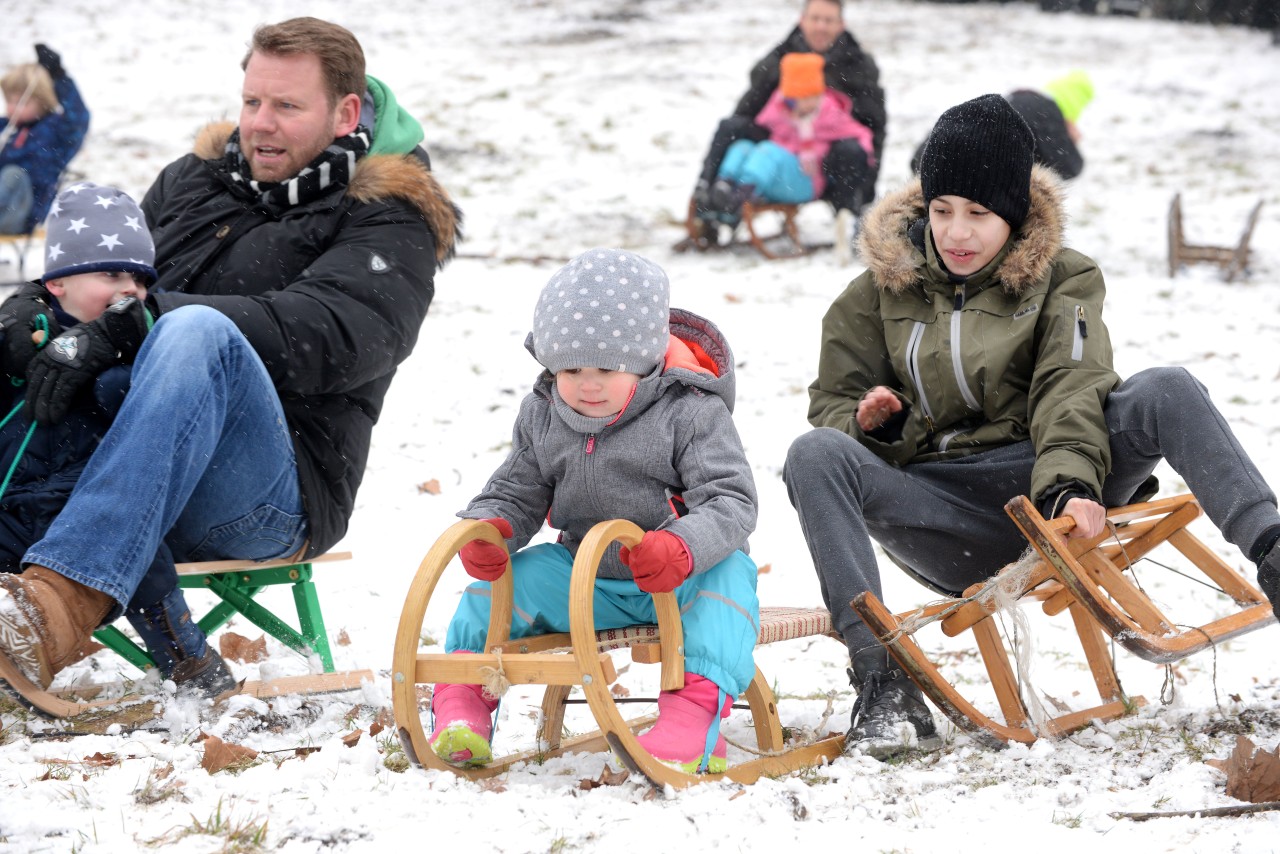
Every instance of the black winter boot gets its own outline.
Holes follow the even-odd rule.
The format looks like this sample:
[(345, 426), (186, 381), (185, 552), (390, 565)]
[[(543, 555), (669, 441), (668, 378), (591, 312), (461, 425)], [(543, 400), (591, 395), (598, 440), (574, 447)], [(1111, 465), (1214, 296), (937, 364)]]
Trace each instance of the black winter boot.
[(858, 750), (883, 761), (910, 749), (935, 750), (942, 745), (932, 715), (919, 689), (883, 648), (861, 649), (853, 658), (853, 666), (848, 672), (853, 686), (859, 695), (851, 717), (851, 727), (846, 736), (845, 751)]
[(192, 618), (180, 588), (175, 588), (160, 601), (147, 607), (126, 609), (126, 617), (144, 643), (164, 678), (173, 680), (180, 694), (214, 698), (235, 688), (237, 683), (221, 656), (208, 644), (204, 633)]

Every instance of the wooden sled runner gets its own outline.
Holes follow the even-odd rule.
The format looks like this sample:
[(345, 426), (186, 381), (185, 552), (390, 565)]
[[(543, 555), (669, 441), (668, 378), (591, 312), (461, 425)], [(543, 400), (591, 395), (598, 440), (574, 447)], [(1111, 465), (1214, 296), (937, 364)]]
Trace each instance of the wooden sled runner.
[[(639, 745), (635, 733), (653, 723), (654, 716), (625, 720), (609, 688), (618, 675), (608, 650), (629, 647), (634, 662), (661, 665), (661, 689), (679, 690), (684, 678), (681, 623), (674, 594), (653, 594), (659, 626), (598, 631), (593, 626), (593, 594), (598, 563), (614, 540), (633, 547), (643, 532), (630, 522), (618, 520), (596, 524), (582, 543), (574, 563), (570, 593), (570, 632), (509, 641), (512, 601), (510, 569), (493, 584), (486, 653), (471, 655), (418, 653), (426, 607), (445, 568), (465, 543), (478, 538), (505, 547), (505, 541), (490, 524), (466, 519), (449, 527), (424, 558), (407, 594), (396, 637), (392, 675), (393, 704), (398, 734), (408, 756), (413, 763), (475, 779), (496, 776), (520, 762), (535, 761), (570, 752), (611, 750), (626, 766), (659, 786), (685, 787), (702, 782), (726, 780), (749, 784), (763, 775), (778, 775), (840, 756), (844, 734), (825, 735), (812, 743), (787, 747), (771, 687), (759, 669), (743, 696), (752, 716), (759, 757), (730, 766), (725, 774), (689, 774), (658, 762)], [(418, 702), (417, 685), (441, 682), (487, 684), (498, 671), (511, 684), (543, 685), (541, 739), (537, 748), (499, 758), (481, 768), (459, 768), (438, 758), (428, 743)], [(762, 609), (760, 644), (831, 632), (830, 618), (825, 610)], [(561, 738), (566, 702), (573, 687), (579, 687), (600, 730), (571, 739)]]
[[(207, 590), (217, 595), (219, 602), (196, 621), (206, 635), (210, 635), (234, 616), (242, 615), (276, 640), (305, 655), (316, 654), (326, 672), (243, 682), (237, 692), (263, 698), (299, 693), (320, 693), (355, 689), (375, 678), (370, 670), (335, 671), (318, 595), (313, 581), (313, 565), (351, 559), (351, 552), (322, 554), (308, 561), (218, 561), (177, 564), (180, 588)], [(0, 656), (0, 675), (21, 697), (23, 704), (48, 717), (69, 718), (104, 707), (141, 701), (154, 701), (153, 697), (127, 694), (102, 700), (98, 695), (114, 691), (121, 686), (107, 685), (64, 691), (44, 691), (11, 666), (6, 658)], [(96, 631), (94, 638), (143, 671), (155, 665), (147, 651), (112, 624)], [(297, 630), (254, 598), (263, 590), (275, 585), (288, 585), (292, 591), (299, 626)]]
[[(723, 249), (746, 242), (767, 259), (772, 260), (800, 257), (821, 249), (831, 248), (832, 243), (807, 243), (801, 240), (796, 220), (801, 205), (773, 203), (743, 203), (740, 225), (745, 226), (747, 241), (736, 241), (737, 227), (733, 229), (734, 240), (721, 245), (704, 231), (705, 226), (696, 216), (696, 201), (690, 198), (685, 226), (687, 236), (673, 247), (678, 251)], [(782, 217), (777, 233), (768, 234), (759, 228), (757, 217), (762, 214), (777, 214)]]
[[(1153, 663), (1170, 663), (1276, 621), (1265, 595), (1186, 528), (1203, 513), (1197, 500), (1190, 494), (1108, 511), (1108, 531), (1090, 540), (1066, 540), (1063, 535), (1071, 527), (1046, 522), (1026, 497), (1016, 498), (1005, 508), (1065, 589), (1059, 602), (1046, 602), (1046, 610), (1070, 598), (1079, 603), (1109, 636), (1129, 652)], [(1208, 586), (1230, 598), (1236, 610), (1200, 625), (1189, 625), (1165, 615), (1139, 583), (1133, 570), (1138, 561), (1166, 542), (1206, 577)]]
[[(1038, 559), (1004, 567), (994, 581), (973, 586), (957, 599), (932, 604), (913, 613), (891, 615), (872, 594), (862, 594), (852, 605), (924, 692), (957, 726), (987, 746), (999, 747), (1014, 741), (1028, 743), (1041, 736), (1062, 736), (1095, 720), (1110, 721), (1145, 703), (1143, 698), (1124, 695), (1106, 644), (1112, 641), (1145, 660), (1160, 663), (1175, 661), (1228, 639), (1275, 622), (1270, 605), (1260, 591), (1186, 529), (1202, 512), (1193, 495), (1185, 495), (1108, 510), (1106, 533), (1092, 539), (1066, 539), (1075, 522), (1068, 517), (1046, 521), (1026, 497), (1015, 498), (1005, 508), (1033, 546)], [(1068, 711), (1034, 725), (1025, 695), (1029, 687), (1021, 684), (1010, 661), (1011, 653), (999, 631), (994, 598), (986, 594), (1003, 581), (1009, 598), (1039, 600), (1047, 617), (1069, 613), (1101, 702), (1082, 711)], [(1232, 612), (1196, 626), (1186, 626), (1164, 615), (1135, 577), (1134, 566), (1160, 548), (1179, 555), (1233, 603)], [(991, 718), (960, 694), (912, 637), (921, 623), (937, 623), (948, 637), (972, 630), (1004, 720)]]

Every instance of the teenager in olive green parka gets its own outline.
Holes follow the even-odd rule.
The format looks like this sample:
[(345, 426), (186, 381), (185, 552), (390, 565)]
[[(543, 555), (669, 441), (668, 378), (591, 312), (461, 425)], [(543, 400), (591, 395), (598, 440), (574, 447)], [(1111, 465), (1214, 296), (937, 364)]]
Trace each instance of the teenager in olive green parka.
[(1274, 602), (1280, 595), (1280, 521), (1275, 497), (1202, 387), (1184, 368), (1149, 368), (1121, 382), (1112, 367), (1112, 349), (1101, 317), (1106, 286), (1093, 260), (1063, 245), (1064, 216), (1059, 183), (1050, 171), (1032, 165), (1032, 132), (1001, 96), (988, 94), (950, 109), (938, 120), (922, 155), (920, 180), (885, 198), (867, 215), (859, 242), (867, 268), (833, 304), (823, 321), (818, 377), (810, 387), (809, 421), (818, 428), (798, 438), (789, 450), (784, 476), (835, 624), (851, 654), (850, 678), (859, 695), (846, 745), (884, 758), (913, 744), (925, 747), (937, 742), (936, 727), (921, 695), (849, 605), (865, 590), (883, 599), (873, 537), (895, 563), (934, 590), (955, 595), (1019, 557), (1025, 543), (1003, 509), (1009, 498), (1028, 494), (1048, 517), (1071, 515), (1082, 537), (1101, 532), (1106, 510), (1153, 494), (1153, 469), (1164, 458), (1179, 474), (1225, 537), (1262, 566), (1258, 581)]

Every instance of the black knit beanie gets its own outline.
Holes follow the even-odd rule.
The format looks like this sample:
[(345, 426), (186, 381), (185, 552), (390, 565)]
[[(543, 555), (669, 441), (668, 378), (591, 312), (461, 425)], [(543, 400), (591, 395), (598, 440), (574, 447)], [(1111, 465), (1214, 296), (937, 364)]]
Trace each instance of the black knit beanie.
[(955, 195), (977, 202), (1003, 218), (1016, 232), (1026, 218), (1030, 204), (1030, 177), (1033, 163), (1034, 137), (1028, 125), (1001, 95), (987, 94), (948, 109), (937, 121), (925, 145), (920, 162), (920, 172), (925, 204), (941, 195)]

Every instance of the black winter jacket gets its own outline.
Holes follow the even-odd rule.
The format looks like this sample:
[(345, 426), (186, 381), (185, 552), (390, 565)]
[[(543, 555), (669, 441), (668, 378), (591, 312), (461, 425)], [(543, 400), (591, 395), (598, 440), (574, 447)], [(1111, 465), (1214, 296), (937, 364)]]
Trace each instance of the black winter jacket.
[[(824, 75), (828, 86), (848, 95), (852, 101), (852, 116), (872, 131), (877, 164), (882, 159), (887, 123), (885, 93), (879, 82), (878, 68), (873, 58), (863, 51), (852, 35), (846, 29), (824, 55), (825, 63)], [(734, 110), (735, 115), (754, 119), (780, 84), (780, 60), (786, 53), (813, 52), (797, 25), (784, 41), (753, 66), (750, 75), (751, 85)]]
[(302, 493), (310, 528), (307, 557), (323, 552), (344, 536), (368, 455), (372, 429), (397, 366), (411, 353), (432, 297), (435, 268), (452, 254), (460, 213), (420, 159), (411, 155), (365, 155), (348, 183), (309, 203), (282, 210), (269, 210), (226, 178), (221, 158), (233, 124), (220, 122), (203, 130), (192, 153), (167, 166), (147, 193), (142, 206), (156, 243), (157, 287), (149, 301), (161, 314), (189, 304), (205, 304), (226, 314), (238, 327), (263, 361), (278, 392), (294, 438)]

